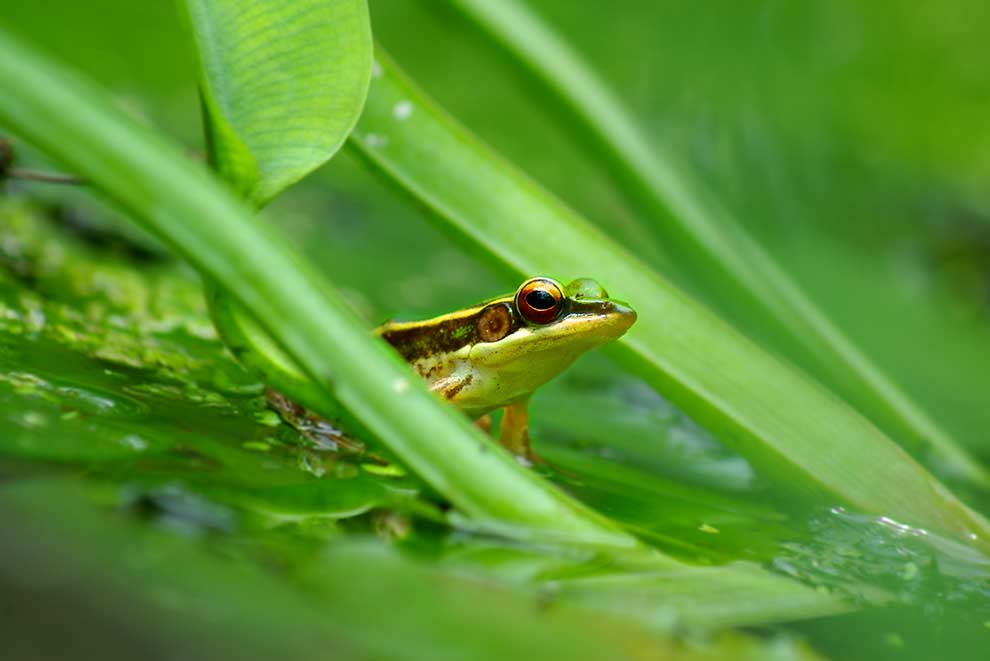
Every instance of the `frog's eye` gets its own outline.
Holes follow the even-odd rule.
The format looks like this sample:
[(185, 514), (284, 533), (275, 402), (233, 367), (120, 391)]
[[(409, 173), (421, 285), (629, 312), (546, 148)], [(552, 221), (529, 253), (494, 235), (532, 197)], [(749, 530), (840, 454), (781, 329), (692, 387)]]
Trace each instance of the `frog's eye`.
[(525, 282), (516, 293), (515, 306), (524, 319), (531, 323), (538, 324), (546, 324), (556, 320), (562, 308), (564, 300), (562, 289), (556, 282), (547, 278), (534, 278)]

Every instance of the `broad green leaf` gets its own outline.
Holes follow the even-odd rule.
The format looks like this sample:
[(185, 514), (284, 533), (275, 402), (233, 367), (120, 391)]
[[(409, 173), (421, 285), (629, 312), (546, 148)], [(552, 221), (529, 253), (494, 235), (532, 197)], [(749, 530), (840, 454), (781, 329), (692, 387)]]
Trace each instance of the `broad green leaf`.
[(370, 73), (372, 42), (365, 0), (185, 0), (202, 64), (202, 90), (212, 164), (251, 201), (260, 206), (325, 162), (338, 150), (357, 120), (366, 95)]
[(653, 223), (657, 224), (676, 261), (703, 285), (710, 296), (744, 320), (760, 315), (757, 328), (769, 318), (786, 337), (780, 342), (793, 356), (893, 436), (913, 445), (926, 442), (946, 470), (984, 486), (990, 485), (990, 473), (964, 450), (954, 438), (838, 328), (731, 214), (704, 194), (667, 154), (654, 148), (624, 105), (573, 47), (518, 0), (456, 0), (455, 4), (555, 93), (575, 120), (575, 127), (596, 141)]
[(333, 290), (298, 258), (285, 241), (232, 197), (208, 171), (185, 158), (178, 149), (115, 110), (101, 93), (33, 53), (0, 31), (0, 120), (77, 172), (133, 214), (134, 219), (163, 240), (232, 296), (319, 386), (327, 401), (339, 400), (409, 466), (480, 525), (497, 527), (515, 535), (537, 534), (622, 546), (635, 543), (611, 524), (522, 467), (460, 414), (437, 400), (391, 348), (368, 335), (367, 330)]
[(907, 523), (941, 530), (985, 545), (990, 526), (982, 517), (970, 510), (913, 459), (854, 410), (791, 367), (775, 359), (655, 273), (448, 118), (379, 51), (380, 74), (374, 79), (364, 114), (352, 137), (353, 144), (383, 173), (437, 213), (446, 226), (494, 264), (514, 274), (544, 273), (565, 279), (593, 275), (616, 297), (630, 301), (640, 318), (614, 352), (623, 363), (703, 425), (797, 495), (824, 494), (867, 512), (885, 515)]

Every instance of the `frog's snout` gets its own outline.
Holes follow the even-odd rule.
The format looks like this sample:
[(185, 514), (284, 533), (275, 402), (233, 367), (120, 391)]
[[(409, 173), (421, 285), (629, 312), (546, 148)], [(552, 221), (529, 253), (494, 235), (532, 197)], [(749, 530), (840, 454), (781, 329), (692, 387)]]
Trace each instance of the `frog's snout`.
[(615, 319), (616, 325), (620, 326), (623, 332), (634, 324), (637, 318), (637, 313), (630, 307), (622, 302), (609, 300), (604, 302), (604, 310), (605, 314)]
[(625, 333), (637, 319), (637, 314), (630, 306), (618, 301), (604, 300), (595, 302), (592, 309), (585, 308), (595, 320), (593, 333), (600, 341), (607, 342), (616, 339)]

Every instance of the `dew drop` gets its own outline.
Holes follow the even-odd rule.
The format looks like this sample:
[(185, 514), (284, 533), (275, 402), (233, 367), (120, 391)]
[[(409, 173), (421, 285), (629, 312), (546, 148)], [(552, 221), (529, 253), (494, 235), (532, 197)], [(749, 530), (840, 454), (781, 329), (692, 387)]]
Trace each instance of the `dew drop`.
[(386, 146), (388, 143), (388, 137), (374, 133), (368, 133), (364, 138), (366, 145), (370, 148), (377, 148)]
[(396, 103), (392, 112), (394, 118), (400, 121), (404, 120), (411, 116), (413, 109), (412, 103), (408, 101), (401, 101)]
[(148, 447), (148, 442), (137, 434), (128, 434), (120, 439), (121, 444), (126, 446), (138, 452), (145, 451)]

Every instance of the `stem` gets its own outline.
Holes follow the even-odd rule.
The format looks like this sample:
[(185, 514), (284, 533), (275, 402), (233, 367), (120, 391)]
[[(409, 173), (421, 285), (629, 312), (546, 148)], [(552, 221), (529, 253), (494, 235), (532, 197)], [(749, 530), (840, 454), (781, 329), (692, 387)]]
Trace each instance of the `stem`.
[(12, 141), (0, 137), (0, 180), (8, 178), (38, 181), (48, 183), (72, 185), (81, 185), (86, 183), (83, 179), (66, 174), (45, 172), (23, 168), (14, 168), (15, 154)]
[(10, 168), (5, 173), (6, 177), (13, 179), (18, 179), (35, 181), (47, 183), (67, 185), (85, 185), (88, 183), (85, 179), (71, 175), (39, 171), (23, 168)]

